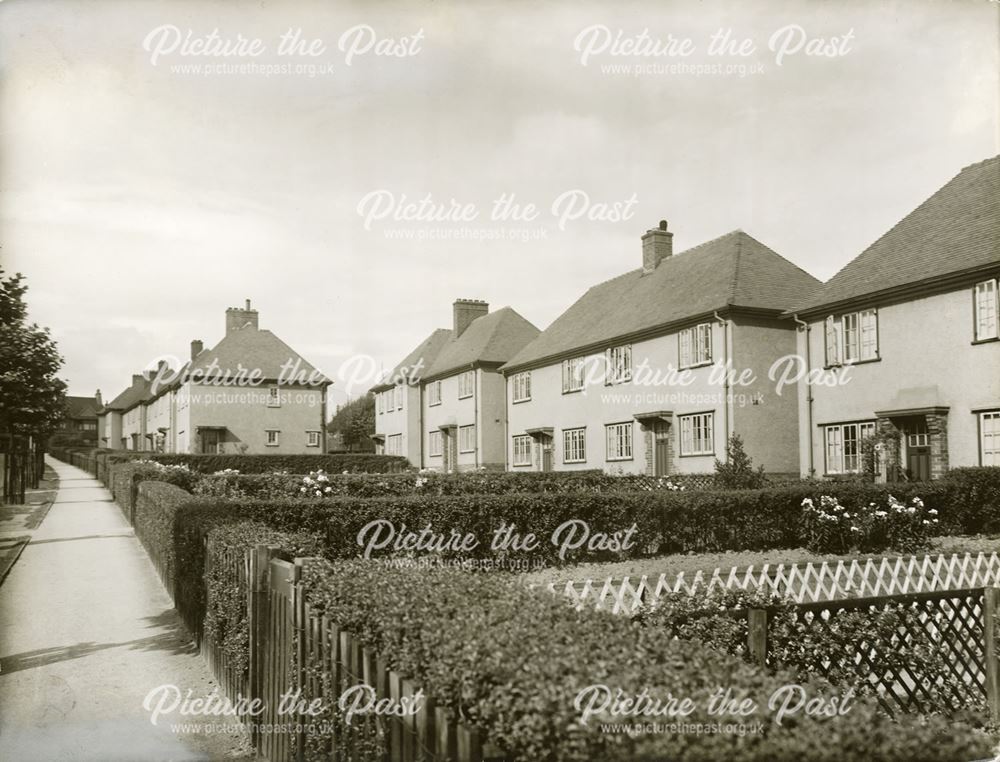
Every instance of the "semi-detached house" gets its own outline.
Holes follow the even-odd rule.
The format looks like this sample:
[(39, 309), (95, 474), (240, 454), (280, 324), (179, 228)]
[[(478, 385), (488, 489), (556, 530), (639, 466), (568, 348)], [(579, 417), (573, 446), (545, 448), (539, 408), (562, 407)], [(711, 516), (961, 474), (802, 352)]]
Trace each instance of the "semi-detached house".
[(712, 472), (716, 458), (724, 460), (728, 436), (739, 433), (750, 456), (772, 473), (798, 472), (797, 403), (794, 389), (779, 396), (768, 375), (775, 361), (796, 352), (795, 324), (781, 314), (820, 284), (813, 277), (739, 229), (675, 255), (666, 222), (642, 236), (640, 267), (593, 287), (503, 367), (507, 392), (507, 465), (512, 470), (563, 470), (600, 468), (606, 471), (659, 475)]
[(806, 358), (811, 371), (841, 378), (838, 384), (799, 384), (801, 473), (834, 476), (861, 472), (866, 465), (865, 440), (871, 438), (871, 461), (882, 479), (935, 479), (953, 466), (1000, 465), (1000, 283), (1000, 156), (967, 167), (882, 236), (793, 311), (799, 321), (798, 352)]
[(539, 334), (538, 329), (509, 306), (491, 313), (486, 301), (459, 299), (453, 305), (453, 329), (435, 331), (396, 368), (385, 383), (373, 387), (376, 397), (376, 444), (378, 451), (406, 456), (411, 464), (438, 471), (449, 472), (481, 469), (502, 470), (505, 464), (504, 422), (505, 412), (505, 382), (500, 367)]

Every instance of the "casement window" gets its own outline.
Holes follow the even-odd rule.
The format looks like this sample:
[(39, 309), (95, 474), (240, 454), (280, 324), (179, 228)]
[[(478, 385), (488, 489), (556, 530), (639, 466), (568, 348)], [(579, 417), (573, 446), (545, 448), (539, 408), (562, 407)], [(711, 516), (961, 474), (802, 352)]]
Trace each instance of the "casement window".
[(584, 388), (585, 357), (578, 357), (567, 360), (564, 360), (562, 364), (562, 389), (563, 393), (578, 391)]
[(606, 358), (607, 367), (606, 384), (613, 384), (626, 382), (631, 380), (632, 376), (632, 349), (631, 345), (623, 345), (607, 349)]
[(475, 383), (475, 371), (468, 371), (460, 374), (458, 381), (458, 398), (461, 399), (473, 396)]
[(1000, 410), (981, 412), (979, 416), (980, 448), (980, 462), (982, 466), (1000, 466)]
[(563, 463), (581, 463), (586, 461), (586, 428), (576, 428), (574, 429), (568, 429), (563, 431)]
[(862, 443), (865, 438), (875, 435), (875, 422), (861, 422), (856, 423), (829, 425), (824, 427), (824, 437), (826, 457), (826, 473), (833, 474), (858, 473), (862, 467)]
[(269, 387), (266, 405), (269, 407), (280, 407), (280, 391), (278, 387)]
[(862, 361), (879, 359), (877, 310), (872, 309), (845, 314), (838, 318), (830, 315), (825, 322), (826, 365), (831, 366)]
[(386, 454), (391, 455), (402, 455), (402, 434), (394, 434), (388, 436), (386, 440)]
[(395, 406), (397, 410), (402, 410), (404, 402), (404, 385), (398, 385), (394, 388), (395, 402)]
[(320, 447), (320, 431), (307, 431), (307, 447)]
[(442, 382), (439, 380), (430, 383), (428, 386), (428, 405), (432, 406), (441, 404), (442, 398)]
[(376, 394), (377, 407), (377, 411), (379, 415), (385, 414), (385, 394), (380, 392)]
[(679, 451), (681, 456), (694, 455), (714, 455), (714, 412), (698, 413), (679, 417), (680, 445)]
[(513, 437), (513, 455), (512, 464), (515, 466), (524, 466), (531, 465), (532, 449), (532, 440), (530, 436), (524, 435), (518, 435)]
[(428, 455), (431, 457), (438, 457), (442, 456), (443, 450), (443, 443), (442, 434), (440, 430), (429, 431), (428, 442)]
[(607, 461), (632, 459), (633, 455), (632, 440), (633, 426), (632, 422), (606, 425), (606, 457)]
[(463, 453), (475, 451), (476, 447), (475, 425), (459, 426), (459, 450)]
[(976, 284), (974, 291), (974, 311), (975, 341), (1000, 338), (1000, 298), (997, 278)]
[(280, 431), (276, 430), (266, 430), (266, 446), (279, 446), (279, 437)]
[(712, 359), (712, 327), (710, 323), (704, 323), (681, 331), (678, 336), (679, 344), (679, 363), (681, 368), (690, 367), (710, 363)]
[(530, 371), (515, 374), (511, 377), (512, 391), (512, 401), (516, 403), (531, 400), (531, 376)]

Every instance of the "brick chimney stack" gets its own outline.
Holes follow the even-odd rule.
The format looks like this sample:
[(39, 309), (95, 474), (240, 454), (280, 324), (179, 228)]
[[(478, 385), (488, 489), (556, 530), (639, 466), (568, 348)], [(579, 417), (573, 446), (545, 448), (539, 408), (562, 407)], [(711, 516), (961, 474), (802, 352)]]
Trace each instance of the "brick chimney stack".
[(258, 312), (251, 308), (251, 302), (248, 298), (245, 303), (245, 308), (231, 307), (226, 310), (226, 335), (238, 330), (242, 329), (250, 325), (254, 330), (258, 330)]
[(489, 313), (489, 305), (485, 301), (468, 299), (459, 299), (454, 302), (453, 307), (454, 325), (453, 329), (455, 338), (461, 335), (475, 319), (476, 319)]
[(672, 240), (673, 234), (667, 230), (667, 220), (661, 220), (658, 228), (649, 230), (642, 236), (643, 273), (650, 273), (654, 271), (664, 258), (672, 256)]
[(98, 409), (103, 408), (103, 403), (102, 398), (101, 391), (98, 387), (95, 394), (95, 404)]
[(192, 340), (190, 347), (190, 359), (193, 360), (203, 351), (204, 347), (202, 340)]

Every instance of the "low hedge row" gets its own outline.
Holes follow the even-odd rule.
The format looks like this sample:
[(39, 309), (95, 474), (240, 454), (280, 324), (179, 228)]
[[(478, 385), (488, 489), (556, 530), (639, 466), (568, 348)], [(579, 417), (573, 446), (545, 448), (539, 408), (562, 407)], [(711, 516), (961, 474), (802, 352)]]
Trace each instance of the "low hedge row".
[(406, 470), (408, 463), (404, 457), (387, 455), (342, 453), (320, 454), (227, 454), (131, 453), (117, 451), (109, 457), (109, 463), (117, 463), (137, 459), (151, 460), (166, 465), (183, 465), (196, 472), (208, 474), (227, 469), (231, 469), (246, 473), (268, 473), (277, 472), (304, 473), (321, 470), (331, 473), (391, 473)]
[(198, 475), (183, 467), (168, 467), (148, 461), (133, 461), (117, 464), (108, 470), (107, 485), (122, 511), (127, 517), (131, 517), (135, 509), (139, 483), (152, 481), (173, 484), (189, 492), (193, 489)]
[[(707, 761), (711, 760), (845, 762), (968, 760), (984, 757), (991, 744), (985, 733), (933, 716), (893, 722), (866, 699), (847, 703), (843, 716), (808, 716), (801, 711), (777, 724), (767, 701), (792, 685), (800, 685), (810, 698), (843, 699), (843, 691), (816, 679), (801, 684), (793, 672), (766, 673), (738, 659), (698, 643), (670, 640), (655, 628), (639, 627), (625, 619), (576, 610), (556, 598), (527, 591), (505, 576), (463, 573), (455, 570), (401, 570), (361, 561), (307, 564), (303, 575), (307, 604), (353, 634), (455, 715), (477, 726), (511, 758), (545, 762)], [(583, 707), (601, 689), (628, 699), (646, 691), (651, 699), (691, 699), (694, 708), (686, 717), (621, 716), (608, 707), (581, 722)], [(690, 726), (762, 722), (761, 733), (650, 732), (637, 735), (608, 731), (607, 725), (657, 722), (665, 726), (676, 720)], [(708, 713), (709, 698), (721, 688), (755, 701), (755, 710), (743, 717)], [(323, 677), (329, 665), (312, 662), (309, 669)]]

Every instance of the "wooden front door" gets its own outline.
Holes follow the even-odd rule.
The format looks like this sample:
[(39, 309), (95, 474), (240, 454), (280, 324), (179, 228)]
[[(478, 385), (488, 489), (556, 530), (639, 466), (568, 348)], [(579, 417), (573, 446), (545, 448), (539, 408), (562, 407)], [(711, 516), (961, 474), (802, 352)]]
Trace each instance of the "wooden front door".
[(551, 437), (545, 437), (540, 440), (542, 462), (541, 463), (541, 470), (544, 472), (548, 472), (552, 471), (553, 465), (553, 442)]
[(655, 425), (653, 430), (654, 444), (654, 476), (665, 476), (669, 474), (670, 470), (670, 456), (669, 425), (662, 421), (658, 421)]
[(457, 471), (457, 457), (458, 453), (457, 448), (458, 440), (456, 428), (443, 430), (445, 459), (445, 472), (449, 473), (453, 473)]
[(201, 450), (202, 454), (214, 454), (218, 452), (218, 447), (220, 439), (220, 431), (213, 429), (206, 429), (201, 431)]
[(909, 425), (906, 430), (907, 475), (912, 481), (926, 481), (930, 479), (930, 458), (929, 435), (925, 420), (922, 419)]

